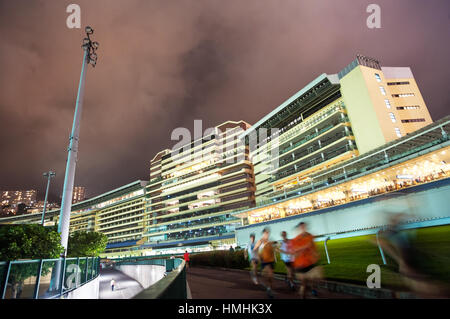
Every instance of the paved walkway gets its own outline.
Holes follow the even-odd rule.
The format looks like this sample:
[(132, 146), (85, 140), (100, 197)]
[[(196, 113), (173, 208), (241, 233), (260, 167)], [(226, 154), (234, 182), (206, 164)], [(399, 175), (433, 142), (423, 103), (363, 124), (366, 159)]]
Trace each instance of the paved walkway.
[[(99, 295), (99, 299), (130, 299), (144, 289), (139, 282), (117, 270), (111, 269), (102, 269), (100, 272)], [(113, 292), (111, 289), (111, 284), (110, 286), (111, 279), (115, 279), (115, 287)]]
[[(250, 277), (249, 272), (239, 271), (204, 268), (200, 268), (194, 267), (187, 270), (187, 279), (193, 299), (267, 299), (268, 297), (263, 286), (259, 285), (254, 285)], [(274, 298), (279, 299), (298, 299), (296, 292), (291, 291), (283, 280), (274, 279), (273, 284), (273, 290)], [(355, 298), (355, 296), (338, 294), (332, 293), (326, 290), (320, 290), (317, 297), (308, 296), (308, 298)]]

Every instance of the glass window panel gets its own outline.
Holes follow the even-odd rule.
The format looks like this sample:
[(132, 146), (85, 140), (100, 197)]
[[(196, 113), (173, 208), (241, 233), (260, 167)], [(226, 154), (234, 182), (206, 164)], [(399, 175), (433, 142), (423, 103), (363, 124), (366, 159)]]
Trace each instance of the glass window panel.
[(33, 261), (34, 262), (16, 263), (11, 264), (10, 273), (8, 279), (7, 287), (5, 297), (5, 299), (32, 299), (34, 295), (39, 266), (39, 262)]
[(56, 295), (60, 293), (60, 283), (57, 279), (58, 263), (60, 263), (59, 267), (63, 266), (62, 265), (62, 261), (54, 261), (44, 261), (42, 267), (38, 296), (38, 298), (49, 298)]

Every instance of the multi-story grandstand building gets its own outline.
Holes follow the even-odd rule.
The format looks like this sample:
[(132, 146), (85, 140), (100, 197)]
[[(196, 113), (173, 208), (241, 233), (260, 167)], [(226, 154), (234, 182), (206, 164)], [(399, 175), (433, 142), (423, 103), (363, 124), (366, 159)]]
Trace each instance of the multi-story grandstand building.
[(280, 191), (274, 194), (269, 202), (260, 202), (256, 207), (233, 214), (242, 219), (242, 226), (236, 228), (236, 236), (237, 244), (246, 244), (250, 233), (260, 233), (263, 228), (270, 227), (273, 234), (273, 239), (280, 239), (280, 231), (287, 230), (291, 235), (299, 221), (307, 222), (312, 233), (324, 239), (328, 237), (334, 238), (374, 233), (388, 224), (390, 215), (402, 213), (407, 221), (416, 227), (450, 224), (450, 210), (447, 203), (450, 190), (450, 115), (412, 133), (351, 159), (329, 168), (310, 174), (311, 183), (302, 184), (288, 192)]
[(268, 138), (260, 138), (257, 145), (251, 151), (252, 162), (254, 163), (256, 187), (256, 199), (258, 203), (272, 200), (273, 194), (281, 191), (288, 192), (292, 189), (311, 182), (311, 175), (374, 149), (431, 123), (431, 118), (410, 69), (401, 67), (381, 67), (377, 60), (358, 55), (356, 59), (338, 74), (322, 74), (259, 121), (242, 135), (249, 141), (253, 133), (257, 137), (259, 130), (264, 129), (270, 132)]
[(146, 241), (144, 246), (160, 252), (181, 250), (187, 246), (191, 247), (195, 246), (199, 249), (228, 245), (234, 243), (234, 231), (236, 226), (240, 224), (240, 220), (230, 215), (234, 210), (252, 207), (255, 204), (253, 166), (249, 159), (249, 148), (238, 138), (250, 125), (243, 121), (236, 122), (228, 121), (216, 127), (207, 135), (193, 141), (188, 144), (158, 153), (151, 162), (150, 177), (150, 182), (146, 189), (147, 195), (147, 213), (146, 230), (144, 234)]

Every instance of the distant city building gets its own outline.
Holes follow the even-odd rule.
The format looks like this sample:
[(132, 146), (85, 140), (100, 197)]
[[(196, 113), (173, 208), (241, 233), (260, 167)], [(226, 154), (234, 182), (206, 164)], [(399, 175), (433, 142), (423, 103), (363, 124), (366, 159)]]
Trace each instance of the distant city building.
[(23, 203), (28, 206), (32, 206), (36, 203), (36, 199), (37, 191), (35, 190), (15, 190), (11, 191), (2, 191), (1, 202), (1, 206), (8, 205), (17, 205), (21, 203)]
[(86, 188), (81, 186), (75, 186), (73, 189), (72, 205), (73, 204), (86, 200)]
[(28, 207), (30, 207), (36, 204), (36, 200), (37, 190), (8, 190), (6, 191), (2, 191), (1, 194), (0, 211), (1, 215), (14, 215), (18, 213), (25, 213)]

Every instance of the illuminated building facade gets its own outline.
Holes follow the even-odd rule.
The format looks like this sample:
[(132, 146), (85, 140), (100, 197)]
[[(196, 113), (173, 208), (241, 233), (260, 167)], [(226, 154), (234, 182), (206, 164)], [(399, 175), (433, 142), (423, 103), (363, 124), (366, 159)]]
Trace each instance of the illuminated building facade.
[(70, 224), (70, 232), (80, 230), (101, 232), (108, 237), (108, 242), (106, 254), (113, 252), (127, 251), (137, 246), (142, 238), (144, 229), (145, 211), (145, 187), (148, 182), (140, 181), (136, 181), (72, 206), (72, 210)]
[(235, 209), (250, 208), (255, 204), (253, 166), (249, 159), (248, 147), (238, 138), (250, 125), (243, 121), (236, 122), (228, 121), (214, 128), (213, 132), (199, 139), (194, 140), (190, 145), (163, 151), (157, 154), (151, 162), (150, 177), (150, 182), (147, 188), (147, 212), (148, 216), (145, 235), (147, 239), (145, 246), (158, 251), (173, 251), (177, 249), (181, 252), (184, 247), (210, 248), (234, 243), (234, 228), (240, 224), (240, 220), (230, 215)]
[[(310, 175), (311, 183), (303, 185), (290, 192), (276, 192), (272, 202), (263, 204), (251, 209), (234, 213), (242, 219), (242, 226), (237, 231), (238, 242), (248, 241), (248, 234), (266, 226), (271, 225), (275, 231), (279, 229), (292, 230), (300, 220), (310, 222), (314, 232), (317, 236), (379, 227), (383, 225), (383, 214), (396, 209), (409, 214), (414, 221), (432, 220), (436, 225), (449, 223), (450, 212), (445, 205), (450, 187), (450, 115), (412, 133), (340, 164)], [(393, 198), (402, 198), (402, 196), (410, 196), (407, 200), (394, 202)], [(388, 204), (389, 200), (395, 204)]]
[(2, 205), (16, 205), (20, 203), (23, 203), (28, 206), (32, 206), (36, 203), (36, 199), (37, 191), (35, 190), (16, 190), (14, 191), (2, 191), (1, 202)]
[(16, 190), (12, 191), (1, 191), (0, 212), (4, 215), (13, 215), (17, 213), (19, 204), (24, 204), (28, 207), (31, 207), (35, 205), (37, 201), (36, 199), (37, 191), (35, 190)]
[[(138, 246), (142, 243), (143, 234), (145, 229), (145, 188), (148, 182), (139, 180), (120, 187), (89, 199), (72, 205), (69, 233), (80, 231), (95, 231), (103, 233), (108, 237), (108, 242), (105, 255), (110, 255), (111, 253), (115, 255), (130, 254), (130, 251), (137, 250)], [(25, 216), (13, 216), (0, 219), (0, 224), (41, 223), (42, 210)], [(50, 209), (46, 214), (45, 223), (46, 226), (54, 225), (58, 223), (59, 213), (59, 209)]]
[(81, 186), (75, 186), (73, 189), (72, 205), (73, 204), (86, 200), (86, 188)]
[(273, 200), (273, 195), (279, 192), (288, 192), (303, 185), (311, 183), (311, 175), (365, 153), (432, 123), (431, 118), (410, 69), (397, 67), (381, 67), (377, 60), (359, 55), (354, 61), (338, 74), (322, 74), (259, 121), (243, 134), (248, 143), (252, 135), (264, 129), (270, 132), (267, 138), (259, 138), (256, 147), (251, 149), (251, 158), (254, 165), (256, 188), (256, 200), (258, 204)]

